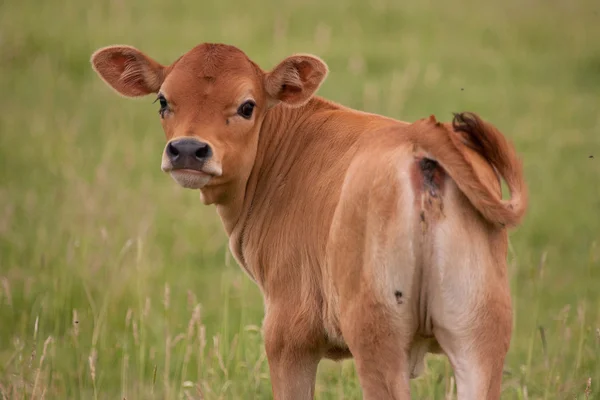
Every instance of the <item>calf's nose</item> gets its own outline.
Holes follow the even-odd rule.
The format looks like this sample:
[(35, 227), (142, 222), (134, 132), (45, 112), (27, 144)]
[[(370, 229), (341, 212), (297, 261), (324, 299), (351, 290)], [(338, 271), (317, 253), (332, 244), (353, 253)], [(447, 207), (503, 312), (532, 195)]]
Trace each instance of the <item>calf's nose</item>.
[(183, 138), (169, 142), (166, 148), (166, 154), (174, 168), (193, 168), (199, 166), (210, 157), (212, 152), (210, 147), (208, 144), (192, 138)]

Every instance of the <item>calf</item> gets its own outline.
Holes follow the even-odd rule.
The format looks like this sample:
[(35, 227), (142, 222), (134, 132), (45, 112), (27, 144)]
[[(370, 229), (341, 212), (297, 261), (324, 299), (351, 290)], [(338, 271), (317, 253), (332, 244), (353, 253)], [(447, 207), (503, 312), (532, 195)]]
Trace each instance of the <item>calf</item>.
[[(365, 400), (410, 399), (409, 379), (420, 374), (426, 352), (444, 352), (454, 368), (459, 399), (499, 399), (503, 364), (511, 340), (512, 312), (507, 275), (507, 229), (519, 224), (527, 207), (527, 192), (521, 165), (512, 146), (495, 127), (471, 113), (456, 114), (452, 123), (439, 123), (433, 116), (410, 123), (350, 109), (314, 95), (329, 72), (325, 63), (315, 56), (300, 54), (286, 58), (271, 70), (265, 72), (239, 49), (223, 44), (200, 44), (166, 67), (129, 45), (101, 48), (90, 58), (94, 69), (107, 84), (126, 97), (156, 94), (159, 116), (167, 141), (162, 156), (162, 168), (182, 187), (199, 191), (203, 204), (214, 204), (229, 238), (230, 249), (241, 267), (263, 292), (265, 307), (263, 334), (275, 399), (313, 399), (317, 365), (322, 358), (340, 359), (354, 357)], [(500, 178), (506, 181), (512, 199), (502, 200)]]

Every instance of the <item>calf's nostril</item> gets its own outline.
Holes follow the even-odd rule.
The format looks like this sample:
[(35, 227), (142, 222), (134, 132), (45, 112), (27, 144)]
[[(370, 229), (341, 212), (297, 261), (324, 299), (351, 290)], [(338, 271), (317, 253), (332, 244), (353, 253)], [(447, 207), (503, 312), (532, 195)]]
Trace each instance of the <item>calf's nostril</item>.
[(204, 159), (205, 158), (209, 155), (209, 146), (205, 144), (203, 144), (199, 146), (195, 153), (196, 158), (200, 159)]
[(172, 158), (176, 158), (179, 154), (179, 150), (171, 143), (170, 142), (167, 146), (167, 151), (168, 155)]

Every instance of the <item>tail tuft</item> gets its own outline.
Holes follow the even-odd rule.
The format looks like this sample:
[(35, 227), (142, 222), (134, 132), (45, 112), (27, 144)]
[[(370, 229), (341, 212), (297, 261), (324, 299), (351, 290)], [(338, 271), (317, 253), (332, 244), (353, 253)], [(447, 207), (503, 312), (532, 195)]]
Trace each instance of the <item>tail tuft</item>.
[(514, 148), (500, 131), (491, 124), (484, 121), (477, 115), (471, 112), (453, 113), (452, 127), (454, 131), (464, 133), (467, 137), (467, 144), (489, 161), (499, 174), (505, 179), (511, 196), (511, 200), (502, 202), (507, 210), (511, 211), (512, 217), (504, 224), (512, 227), (520, 223), (527, 208), (527, 188), (524, 180), (522, 163), (518, 157)]

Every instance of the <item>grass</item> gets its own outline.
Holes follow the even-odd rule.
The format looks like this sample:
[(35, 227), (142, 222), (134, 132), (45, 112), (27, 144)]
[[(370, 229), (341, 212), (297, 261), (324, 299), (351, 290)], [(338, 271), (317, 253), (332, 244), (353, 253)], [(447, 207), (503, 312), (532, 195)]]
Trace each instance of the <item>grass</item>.
[[(266, 69), (293, 52), (312, 52), (324, 58), (332, 71), (319, 94), (347, 105), (411, 121), (433, 113), (448, 121), (453, 111), (474, 110), (497, 125), (516, 145), (524, 160), (532, 201), (525, 224), (511, 234), (510, 272), (515, 311), (515, 330), (505, 370), (502, 399), (600, 399), (600, 22), (600, 4), (595, 0), (477, 2), (473, 0), (406, 2), (388, 0), (211, 2), (142, 0), (97, 2), (20, 0), (0, 4), (0, 399), (242, 399), (271, 399), (269, 376), (259, 329), (263, 314), (260, 294), (232, 260), (221, 225), (213, 208), (201, 206), (196, 192), (182, 190), (158, 169), (164, 141), (152, 99), (133, 101), (118, 97), (93, 74), (88, 59), (95, 48), (116, 43), (132, 44), (166, 64), (201, 41), (216, 41), (237, 45)], [(324, 361), (318, 370), (317, 397), (323, 399), (359, 399), (361, 394), (352, 360), (339, 363)], [(429, 357), (427, 374), (412, 382), (413, 399), (447, 399), (454, 389), (454, 378), (444, 357)]]

